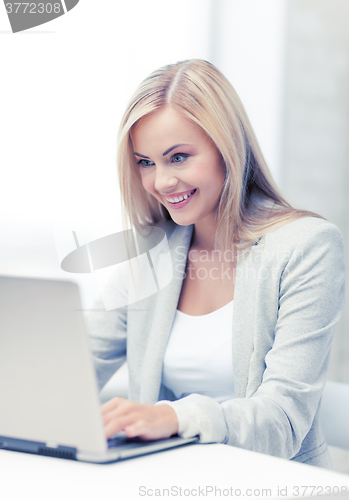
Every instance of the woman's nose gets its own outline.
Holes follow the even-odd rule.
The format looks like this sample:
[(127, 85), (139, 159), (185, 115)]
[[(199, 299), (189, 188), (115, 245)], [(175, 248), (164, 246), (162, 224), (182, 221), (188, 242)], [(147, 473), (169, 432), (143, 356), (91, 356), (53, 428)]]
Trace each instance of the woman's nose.
[(178, 184), (178, 179), (174, 176), (171, 168), (167, 167), (158, 167), (157, 165), (155, 175), (155, 182), (154, 184), (155, 190), (161, 193), (164, 193), (174, 187)]

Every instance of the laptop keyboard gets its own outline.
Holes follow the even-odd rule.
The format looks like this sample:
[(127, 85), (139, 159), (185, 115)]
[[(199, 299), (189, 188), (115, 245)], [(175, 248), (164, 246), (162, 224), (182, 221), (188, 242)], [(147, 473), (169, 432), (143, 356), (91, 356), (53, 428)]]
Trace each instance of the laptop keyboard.
[(109, 439), (108, 440), (108, 448), (114, 448), (120, 446), (128, 445), (132, 443), (135, 445), (137, 444), (141, 444), (146, 445), (151, 443), (152, 441), (148, 440), (144, 440), (138, 437), (129, 438), (122, 431), (115, 436)]

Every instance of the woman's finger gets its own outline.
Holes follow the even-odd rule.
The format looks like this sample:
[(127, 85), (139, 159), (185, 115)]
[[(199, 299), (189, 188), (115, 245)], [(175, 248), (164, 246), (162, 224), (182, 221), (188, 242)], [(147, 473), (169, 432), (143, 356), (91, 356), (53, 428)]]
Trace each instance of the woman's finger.
[(120, 398), (115, 398), (105, 405), (103, 417), (105, 432), (107, 439), (123, 429), (128, 437), (133, 437), (138, 436), (147, 439), (153, 439), (166, 438), (174, 434), (178, 431), (178, 421), (174, 410), (169, 406), (165, 405), (158, 407), (132, 402), (126, 399)]
[(131, 424), (132, 425), (127, 425), (124, 429), (125, 432), (127, 437), (135, 437), (137, 436), (141, 437), (145, 436), (148, 430), (148, 426), (144, 419), (140, 419)]
[(102, 414), (104, 425), (108, 424), (112, 420), (114, 420), (136, 411), (143, 406), (137, 403), (131, 402), (127, 400), (124, 400), (114, 405), (115, 406)]
[(102, 416), (104, 425), (106, 425), (112, 421), (117, 420), (122, 418), (126, 418), (137, 412), (137, 408), (130, 406), (126, 405), (128, 406), (119, 407), (115, 408), (116, 409), (110, 411)]
[(118, 417), (113, 419), (104, 425), (104, 429), (107, 440), (108, 439), (120, 431), (124, 430), (126, 426), (132, 425), (138, 420), (139, 416), (134, 413), (129, 413), (125, 415), (120, 417)]
[(121, 405), (125, 402), (130, 401), (126, 399), (119, 397), (115, 397), (105, 403), (101, 406), (102, 414), (108, 413), (110, 411)]

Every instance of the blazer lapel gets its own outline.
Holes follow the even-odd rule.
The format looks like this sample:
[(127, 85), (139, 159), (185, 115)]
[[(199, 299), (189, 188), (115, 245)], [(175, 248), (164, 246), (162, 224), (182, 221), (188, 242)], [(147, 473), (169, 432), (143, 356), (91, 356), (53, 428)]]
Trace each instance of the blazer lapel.
[(194, 226), (180, 226), (176, 227), (168, 241), (171, 254), (173, 273), (173, 277), (170, 283), (157, 293), (152, 325), (147, 346), (140, 390), (140, 402), (151, 404), (157, 402), (161, 384), (163, 363), (164, 356), (169, 336), (176, 310), (181, 289), (191, 237)]

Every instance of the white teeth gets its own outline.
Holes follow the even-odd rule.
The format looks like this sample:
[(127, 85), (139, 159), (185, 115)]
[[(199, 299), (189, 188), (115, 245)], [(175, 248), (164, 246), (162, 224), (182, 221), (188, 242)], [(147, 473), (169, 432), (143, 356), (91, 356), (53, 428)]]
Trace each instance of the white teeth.
[(171, 203), (177, 203), (186, 199), (190, 197), (194, 192), (194, 191), (190, 193), (183, 196), (172, 198), (165, 198)]

